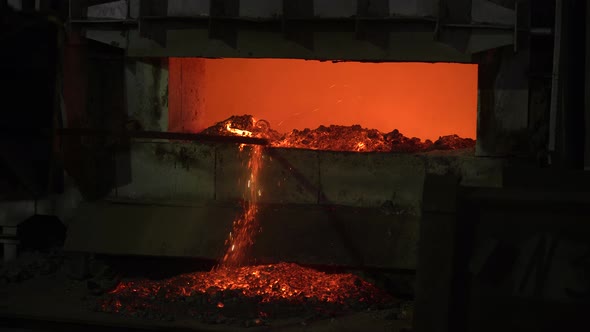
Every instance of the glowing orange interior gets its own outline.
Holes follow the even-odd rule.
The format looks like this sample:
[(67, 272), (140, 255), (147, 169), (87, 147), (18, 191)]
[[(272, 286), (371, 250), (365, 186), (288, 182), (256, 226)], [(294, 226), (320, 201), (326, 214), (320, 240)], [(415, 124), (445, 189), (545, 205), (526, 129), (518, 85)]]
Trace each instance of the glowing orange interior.
[(434, 140), (443, 135), (456, 134), (464, 138), (475, 138), (476, 132), (477, 88), (477, 65), (438, 63), (393, 63), (327, 62), (286, 59), (239, 59), (169, 58), (169, 130), (180, 132), (198, 132), (233, 115), (251, 114), (258, 119), (268, 120), (272, 129), (285, 133), (295, 129), (316, 128), (320, 125), (348, 125), (359, 124), (364, 127), (387, 132), (397, 129), (406, 136)]

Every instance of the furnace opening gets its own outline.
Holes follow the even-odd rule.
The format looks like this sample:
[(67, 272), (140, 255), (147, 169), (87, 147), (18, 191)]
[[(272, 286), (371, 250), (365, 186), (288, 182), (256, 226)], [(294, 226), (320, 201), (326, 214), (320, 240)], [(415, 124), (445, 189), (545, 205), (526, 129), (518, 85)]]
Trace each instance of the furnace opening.
[(239, 59), (169, 58), (169, 130), (175, 132), (201, 132), (220, 135), (257, 135), (269, 138), (272, 146), (327, 150), (372, 151), (420, 151), (434, 149), (454, 149), (474, 147), (476, 133), (477, 101), (477, 65), (445, 63), (378, 63), (313, 61), (289, 59)]

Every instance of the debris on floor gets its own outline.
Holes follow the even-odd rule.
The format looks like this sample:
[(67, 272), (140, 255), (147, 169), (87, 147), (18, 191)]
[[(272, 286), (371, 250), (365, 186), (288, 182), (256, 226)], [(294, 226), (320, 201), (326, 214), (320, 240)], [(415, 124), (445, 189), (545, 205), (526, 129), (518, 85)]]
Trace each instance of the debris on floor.
[(329, 274), (289, 263), (278, 264), (232, 268), (219, 268), (209, 272), (199, 272), (180, 275), (166, 280), (135, 280), (123, 281), (112, 291), (100, 298), (96, 310), (152, 319), (170, 320), (179, 317), (192, 317), (206, 323), (217, 324), (237, 324), (243, 326), (252, 326), (263, 325), (274, 319), (300, 317), (303, 321), (336, 316), (367, 310), (374, 310), (395, 307), (399, 302), (387, 293), (352, 274)]

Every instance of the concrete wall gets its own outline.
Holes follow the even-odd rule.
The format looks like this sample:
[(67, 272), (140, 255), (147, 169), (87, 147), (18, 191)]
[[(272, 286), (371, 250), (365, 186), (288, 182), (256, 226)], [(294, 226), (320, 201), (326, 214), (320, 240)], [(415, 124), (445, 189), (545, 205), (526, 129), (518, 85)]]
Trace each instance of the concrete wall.
[[(502, 186), (502, 162), (451, 152), (439, 152), (427, 154), (353, 153), (284, 149), (268, 149), (264, 154), (261, 174), (262, 192), (257, 220), (262, 231), (256, 236), (251, 258), (257, 262), (290, 261), (309, 264), (325, 264), (404, 269), (416, 269), (424, 180), (427, 173), (456, 175), (463, 185), (486, 186)], [(249, 149), (231, 145), (208, 145), (200, 143), (137, 142), (131, 146), (131, 182), (115, 189), (107, 201), (84, 204), (72, 221), (66, 246), (67, 250), (132, 255), (184, 256), (217, 259), (222, 255), (224, 242), (234, 219), (243, 212), (239, 199), (246, 197)], [(113, 232), (118, 237), (126, 241), (113, 241)]]
[(154, 59), (149, 62), (132, 59), (127, 59), (125, 66), (125, 82), (127, 109), (128, 118), (135, 120), (143, 130), (156, 131), (168, 131), (168, 73), (167, 60), (163, 59)]
[[(335, 152), (271, 148), (264, 153), (262, 170), (260, 176), (262, 187), (261, 203), (336, 205), (377, 208), (391, 204), (399, 213), (420, 215), (423, 181), (426, 173), (441, 174), (455, 174), (460, 177), (463, 185), (476, 186), (499, 187), (502, 182), (501, 170), (502, 162), (494, 159), (478, 158), (471, 155), (443, 152), (424, 154), (361, 153)], [(231, 202), (243, 199), (247, 186), (249, 148), (245, 147), (241, 153), (237, 145), (218, 145), (195, 143), (138, 142), (131, 144), (130, 163), (130, 182), (112, 191), (111, 198), (124, 200), (181, 202), (185, 204), (198, 204), (203, 201), (212, 200)]]

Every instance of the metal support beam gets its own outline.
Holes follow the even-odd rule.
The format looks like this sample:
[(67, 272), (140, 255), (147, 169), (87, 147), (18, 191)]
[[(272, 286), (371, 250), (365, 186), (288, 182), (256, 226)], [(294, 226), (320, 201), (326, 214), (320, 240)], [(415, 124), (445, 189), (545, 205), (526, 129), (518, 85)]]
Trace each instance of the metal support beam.
[(286, 39), (301, 45), (309, 50), (314, 50), (314, 38), (313, 31), (308, 24), (304, 23), (307, 20), (313, 19), (314, 15), (314, 1), (312, 0), (291, 1), (287, 0), (283, 0), (283, 16), (282, 21), (283, 33)]
[(562, 19), (563, 11), (563, 0), (556, 0), (555, 17), (554, 40), (553, 66), (552, 79), (551, 102), (549, 129), (549, 136), (548, 151), (555, 152), (556, 148), (556, 140), (557, 118), (558, 108), (560, 96), (559, 91), (560, 74), (561, 46)]
[(162, 46), (166, 46), (167, 33), (167, 29), (163, 26), (155, 24), (143, 19), (149, 17), (159, 17), (167, 15), (168, 7), (168, 0), (145, 0), (140, 3), (139, 22), (139, 28), (140, 36), (153, 40)]
[(585, 144), (585, 155), (584, 170), (590, 170), (590, 5), (587, 4), (586, 9), (586, 45), (585, 78)]
[[(193, 56), (220, 56), (227, 57), (234, 53), (239, 56), (274, 57), (266, 54), (263, 45), (267, 42), (270, 53), (285, 52), (289, 54), (278, 56), (312, 59), (351, 59), (344, 54), (339, 58), (343, 48), (353, 50), (364, 47), (356, 60), (369, 60), (376, 56), (363, 57), (362, 53), (396, 53), (399, 45), (393, 45), (400, 39), (416, 40), (412, 36), (420, 34), (418, 40), (429, 48), (438, 48), (441, 52), (433, 50), (423, 52), (439, 54), (453, 52), (436, 40), (452, 46), (460, 53), (467, 54), (514, 43), (511, 37), (516, 26), (499, 23), (471, 22), (471, 11), (458, 6), (453, 2), (441, 2), (440, 19), (422, 16), (396, 16), (390, 10), (391, 2), (384, 0), (375, 1), (361, 0), (357, 2), (356, 14), (349, 17), (317, 16), (315, 2), (311, 0), (282, 2), (282, 15), (260, 17), (242, 13), (244, 5), (240, 0), (213, 0), (206, 14), (182, 14), (176, 6), (173, 12), (162, 3), (142, 2), (140, 8), (129, 9), (131, 19), (88, 19), (81, 14), (72, 16), (69, 22), (76, 30), (91, 26), (93, 31), (108, 30), (129, 30), (129, 43), (141, 45), (141, 54), (150, 54), (146, 49), (159, 49), (153, 56), (161, 56), (168, 48), (173, 49), (170, 56), (191, 56), (185, 49), (197, 49)], [(338, 47), (327, 45), (325, 36), (331, 32), (339, 42)], [(180, 36), (195, 41), (191, 46), (178, 45)], [(427, 56), (433, 61), (455, 61), (443, 56), (438, 60), (433, 56)], [(434, 31), (435, 35), (433, 41), (426, 41), (424, 36)], [(211, 47), (216, 47), (218, 55), (209, 55)], [(461, 5), (470, 5), (470, 0), (462, 0)], [(220, 45), (217, 40), (222, 41), (232, 49)], [(141, 13), (135, 20), (132, 12)], [(391, 60), (391, 56), (384, 55), (383, 60)], [(372, 47), (361, 41), (365, 41), (378, 47)], [(422, 56), (414, 61), (424, 61)], [(139, 25), (139, 37), (135, 32)], [(404, 57), (401, 61), (413, 61)], [(303, 47), (298, 49), (293, 43)], [(327, 54), (325, 49), (331, 49)]]
[(221, 40), (234, 49), (237, 48), (238, 29), (233, 20), (239, 16), (240, 4), (240, 0), (211, 0), (210, 5), (209, 38), (214, 39)]
[(268, 140), (262, 138), (233, 136), (223, 136), (199, 134), (187, 133), (157, 132), (153, 131), (135, 131), (121, 132), (102, 130), (98, 130), (75, 128), (66, 128), (57, 130), (57, 134), (61, 136), (75, 136), (98, 137), (109, 137), (117, 139), (128, 139), (133, 138), (156, 139), (178, 140), (191, 141), (228, 143), (261, 145), (268, 145)]
[(463, 29), (463, 25), (468, 25), (471, 23), (472, 9), (472, 0), (456, 0), (452, 1), (448, 0), (440, 0), (439, 5), (438, 28), (435, 32), (435, 37), (436, 39), (453, 47), (462, 52), (466, 51), (469, 44), (470, 35), (470, 31)]
[(388, 0), (368, 1), (370, 0), (358, 0), (357, 15), (356, 34), (358, 39), (367, 41), (385, 50), (389, 49), (389, 44), (390, 34), (387, 28), (384, 28), (383, 24), (380, 24), (379, 19), (384, 17), (384, 15), (389, 13), (390, 9)]
[(556, 28), (554, 48), (554, 64), (551, 107), (549, 151), (553, 151), (553, 164), (567, 168), (582, 169), (584, 165), (584, 147), (585, 139), (584, 135), (585, 87), (585, 74), (584, 70), (586, 46), (582, 41), (586, 39), (585, 30), (586, 1), (580, 0), (557, 1), (556, 18)]

